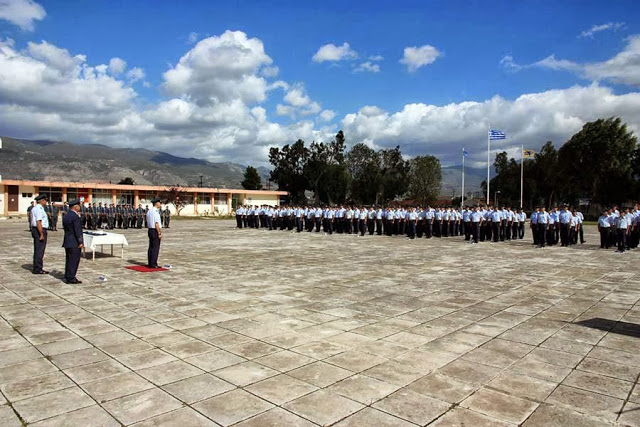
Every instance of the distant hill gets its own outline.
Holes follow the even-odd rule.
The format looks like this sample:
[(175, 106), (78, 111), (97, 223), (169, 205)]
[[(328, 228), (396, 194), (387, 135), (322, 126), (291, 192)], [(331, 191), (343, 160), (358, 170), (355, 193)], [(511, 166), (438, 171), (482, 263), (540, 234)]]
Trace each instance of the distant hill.
[[(75, 144), (67, 142), (40, 140), (36, 141), (2, 137), (2, 149), (0, 149), (0, 174), (7, 179), (14, 179), (77, 182), (109, 182), (116, 183), (127, 177), (132, 177), (136, 184), (151, 185), (169, 185), (198, 186), (202, 174), (204, 186), (222, 188), (240, 188), (246, 166), (234, 163), (215, 163), (200, 159), (179, 157), (168, 153), (136, 148), (112, 148), (104, 145), (92, 144)], [(461, 166), (442, 167), (442, 196), (460, 195), (461, 181)], [(486, 170), (466, 167), (465, 193), (481, 191), (480, 183), (486, 176)], [(257, 167), (266, 189), (269, 175), (269, 168)], [(277, 185), (272, 183), (271, 188), (276, 189)]]
[[(454, 165), (456, 166), (442, 167), (442, 181), (441, 196), (451, 196), (455, 193), (455, 196), (460, 196), (462, 176), (462, 172), (461, 165)], [(481, 185), (482, 181), (486, 180), (486, 168), (475, 168), (465, 167), (465, 194), (472, 193), (481, 192)]]
[[(246, 166), (233, 163), (214, 163), (199, 159), (179, 157), (166, 153), (137, 148), (113, 148), (98, 144), (83, 145), (66, 142), (25, 140), (2, 136), (2, 149), (0, 149), (0, 174), (7, 179), (41, 180), (75, 182), (109, 182), (116, 183), (127, 177), (132, 177), (136, 184), (149, 185), (168, 185), (199, 186), (201, 174), (204, 186), (222, 188), (240, 188)], [(269, 169), (261, 167), (257, 170), (262, 175), (264, 187), (269, 174)]]

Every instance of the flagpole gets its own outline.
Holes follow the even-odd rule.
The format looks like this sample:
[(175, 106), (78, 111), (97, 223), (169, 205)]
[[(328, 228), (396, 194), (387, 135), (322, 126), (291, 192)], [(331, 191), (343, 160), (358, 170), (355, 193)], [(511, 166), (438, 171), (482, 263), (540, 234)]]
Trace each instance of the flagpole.
[(520, 205), (520, 209), (524, 208), (523, 207), (523, 180), (524, 160), (524, 147), (522, 144), (521, 149), (521, 190)]
[(491, 129), (490, 125), (489, 125), (487, 133), (487, 183), (486, 187), (487, 191), (486, 205), (489, 206), (490, 194), (490, 129)]
[(464, 208), (464, 194), (465, 174), (465, 150), (463, 147), (462, 160), (462, 181), (461, 200), (461, 208)]

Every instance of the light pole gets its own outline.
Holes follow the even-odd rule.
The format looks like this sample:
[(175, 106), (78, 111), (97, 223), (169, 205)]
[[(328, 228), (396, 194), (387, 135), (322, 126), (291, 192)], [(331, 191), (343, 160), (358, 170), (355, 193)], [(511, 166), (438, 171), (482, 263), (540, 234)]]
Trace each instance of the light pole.
[(502, 192), (498, 190), (499, 191), (495, 191), (494, 196), (494, 205), (496, 208), (497, 210), (498, 204), (498, 194), (499, 194)]

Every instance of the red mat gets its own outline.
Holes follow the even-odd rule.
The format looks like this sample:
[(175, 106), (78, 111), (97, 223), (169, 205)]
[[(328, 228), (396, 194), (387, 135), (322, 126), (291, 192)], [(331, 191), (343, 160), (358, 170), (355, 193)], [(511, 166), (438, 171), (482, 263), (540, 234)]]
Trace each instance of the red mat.
[(168, 271), (168, 269), (164, 268), (149, 268), (148, 266), (142, 265), (135, 265), (131, 266), (126, 266), (125, 268), (136, 271), (141, 272), (151, 272)]

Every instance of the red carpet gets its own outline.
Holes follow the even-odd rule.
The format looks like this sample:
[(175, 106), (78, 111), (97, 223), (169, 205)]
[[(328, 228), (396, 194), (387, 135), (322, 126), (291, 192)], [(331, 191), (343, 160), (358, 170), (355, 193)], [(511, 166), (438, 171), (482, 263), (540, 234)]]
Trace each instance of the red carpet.
[(141, 272), (151, 272), (168, 271), (168, 269), (164, 268), (149, 268), (148, 266), (142, 265), (135, 265), (131, 266), (126, 266), (125, 268), (136, 271)]

